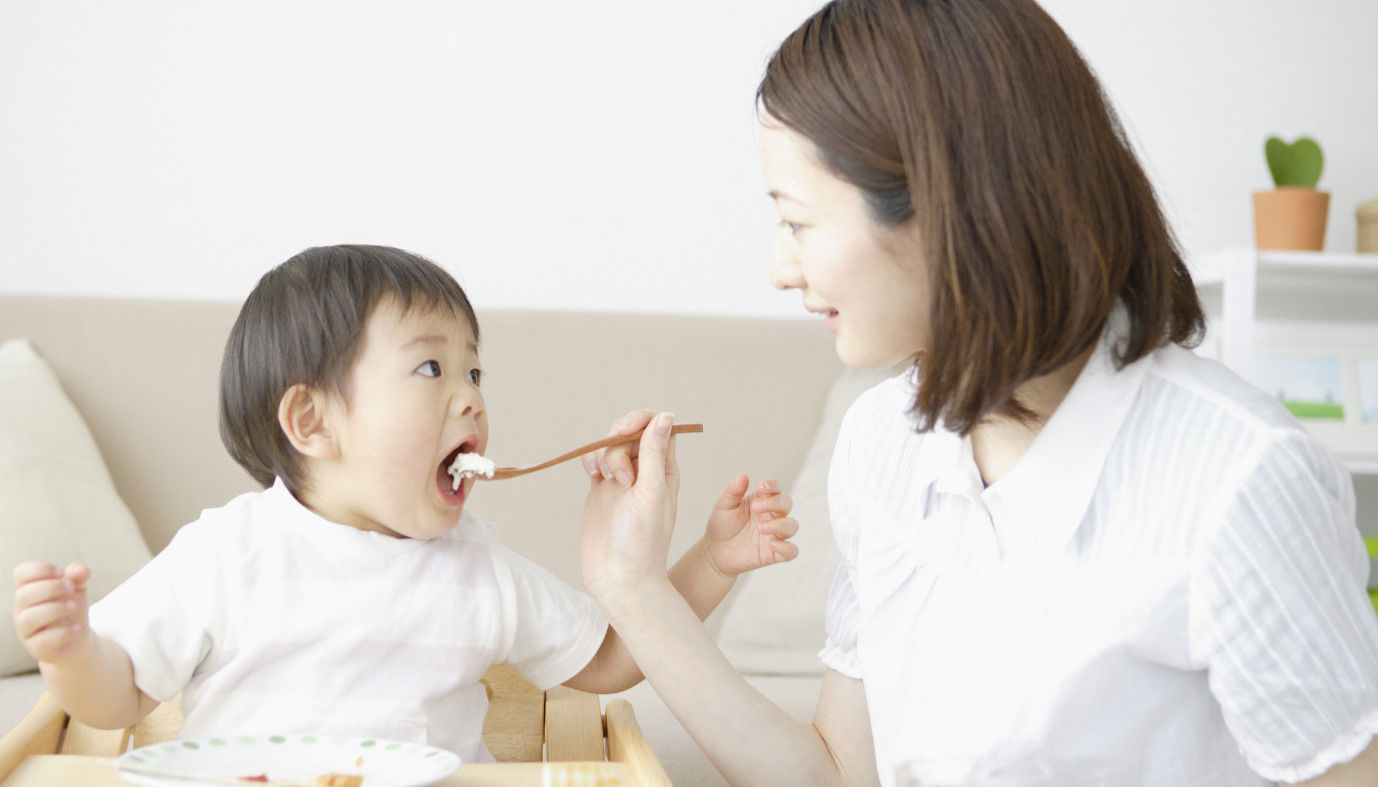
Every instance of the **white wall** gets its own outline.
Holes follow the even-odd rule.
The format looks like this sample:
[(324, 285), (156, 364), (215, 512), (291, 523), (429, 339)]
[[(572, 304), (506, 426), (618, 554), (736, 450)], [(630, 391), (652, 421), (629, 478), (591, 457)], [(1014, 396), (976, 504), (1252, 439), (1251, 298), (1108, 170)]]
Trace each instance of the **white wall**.
[[(11, 0), (0, 4), (0, 290), (239, 300), (264, 270), (307, 245), (350, 241), (388, 243), (430, 255), (455, 273), (480, 306), (797, 315), (798, 297), (770, 291), (764, 278), (775, 218), (763, 191), (755, 148), (752, 96), (767, 54), (820, 0), (600, 0), (596, 2), (187, 2), (183, 0)], [(1353, 249), (1355, 203), (1378, 195), (1378, 107), (1371, 85), (1378, 68), (1378, 4), (1370, 0), (1048, 0), (1047, 6), (1081, 46), (1115, 98), (1188, 250), (1205, 251), (1250, 240), (1249, 191), (1268, 185), (1261, 144), (1268, 133), (1315, 135), (1329, 156), (1322, 184), (1334, 193), (1328, 246)]]

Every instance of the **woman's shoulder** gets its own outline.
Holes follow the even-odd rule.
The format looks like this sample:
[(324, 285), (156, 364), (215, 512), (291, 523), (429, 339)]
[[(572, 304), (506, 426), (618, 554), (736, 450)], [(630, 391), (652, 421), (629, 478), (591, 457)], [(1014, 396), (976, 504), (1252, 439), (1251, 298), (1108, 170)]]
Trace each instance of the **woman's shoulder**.
[(908, 414), (912, 408), (917, 391), (917, 371), (911, 367), (886, 377), (863, 391), (850, 405), (843, 420), (842, 430), (846, 432), (912, 422)]
[(1168, 345), (1158, 349), (1146, 359), (1149, 384), (1156, 384), (1159, 390), (1177, 393), (1183, 402), (1200, 408), (1217, 410), (1230, 419), (1250, 428), (1262, 430), (1296, 425), (1296, 421), (1281, 403), (1269, 393), (1261, 390), (1236, 372), (1217, 360), (1201, 356), (1186, 348), (1176, 345)]
[(1187, 476), (1222, 486), (1230, 475), (1238, 479), (1275, 461), (1285, 461), (1307, 472), (1284, 474), (1283, 484), (1302, 478), (1323, 479), (1328, 487), (1348, 478), (1339, 460), (1271, 394), (1261, 390), (1221, 363), (1174, 345), (1161, 348), (1144, 360), (1148, 370), (1126, 434), (1135, 434), (1136, 452), (1146, 460), (1177, 465)]
[(830, 489), (839, 488), (850, 483), (866, 486), (906, 467), (912, 468), (913, 460), (924, 450), (934, 432), (920, 432), (912, 413), (917, 391), (917, 372), (911, 368), (883, 380), (864, 391), (851, 405), (842, 420), (830, 468)]

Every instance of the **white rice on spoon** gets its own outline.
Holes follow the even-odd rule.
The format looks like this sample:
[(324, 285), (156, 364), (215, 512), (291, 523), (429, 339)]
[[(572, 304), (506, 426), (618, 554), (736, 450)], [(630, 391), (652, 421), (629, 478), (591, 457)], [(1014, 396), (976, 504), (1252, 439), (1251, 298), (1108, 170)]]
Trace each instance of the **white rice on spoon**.
[(496, 468), (495, 462), (479, 454), (470, 452), (471, 453), (459, 453), (454, 461), (448, 469), (448, 473), (453, 476), (452, 489), (457, 490), (465, 477), (481, 476), (490, 479), (494, 474)]

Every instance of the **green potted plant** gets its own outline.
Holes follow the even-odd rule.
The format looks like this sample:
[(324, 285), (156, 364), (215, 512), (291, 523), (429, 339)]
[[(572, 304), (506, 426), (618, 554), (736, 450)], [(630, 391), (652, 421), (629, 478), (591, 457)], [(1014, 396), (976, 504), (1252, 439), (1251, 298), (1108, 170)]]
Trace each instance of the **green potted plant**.
[(1256, 246), (1260, 249), (1321, 251), (1323, 247), (1330, 194), (1316, 189), (1325, 162), (1320, 146), (1312, 138), (1302, 137), (1289, 144), (1274, 135), (1265, 142), (1265, 158), (1275, 186), (1274, 190), (1254, 192), (1253, 198)]

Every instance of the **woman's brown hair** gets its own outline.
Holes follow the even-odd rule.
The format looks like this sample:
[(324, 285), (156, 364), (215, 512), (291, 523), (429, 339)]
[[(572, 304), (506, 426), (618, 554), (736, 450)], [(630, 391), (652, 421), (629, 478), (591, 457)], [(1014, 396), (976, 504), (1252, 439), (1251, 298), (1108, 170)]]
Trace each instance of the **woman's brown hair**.
[(1096, 342), (1117, 300), (1127, 307), (1130, 334), (1114, 351), (1120, 368), (1167, 342), (1191, 346), (1199, 341), (1205, 323), (1192, 281), (1146, 177), (1098, 82), (1062, 29), (1032, 0), (834, 0), (805, 21), (773, 53), (756, 96), (761, 111), (814, 142), (823, 164), (864, 193), (872, 219), (891, 227), (915, 219), (923, 261), (932, 280), (929, 326), (956, 326), (957, 330), (929, 330), (926, 345), (914, 358), (921, 374), (913, 412), (921, 432), (939, 424), (964, 435), (988, 415), (1031, 416), (1013, 397), (1019, 384), (1068, 364)]
[(348, 397), (348, 375), (362, 346), (367, 320), (383, 298), (395, 298), (405, 312), (415, 306), (446, 310), (471, 326), (474, 342), (480, 339), (477, 318), (463, 290), (448, 272), (421, 256), (388, 246), (341, 245), (306, 249), (264, 274), (247, 298), (231, 330), (222, 361), (219, 402), (219, 431), (226, 450), (258, 483), (269, 487), (277, 476), (295, 494), (307, 481), (303, 457), (291, 444), (278, 422), (279, 401), (293, 385), (303, 384)]

